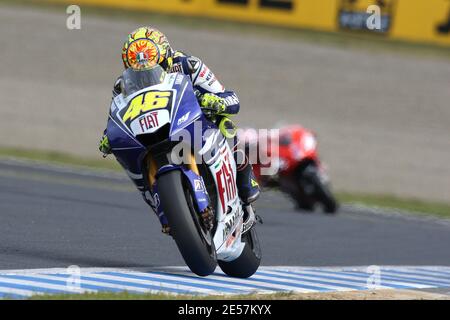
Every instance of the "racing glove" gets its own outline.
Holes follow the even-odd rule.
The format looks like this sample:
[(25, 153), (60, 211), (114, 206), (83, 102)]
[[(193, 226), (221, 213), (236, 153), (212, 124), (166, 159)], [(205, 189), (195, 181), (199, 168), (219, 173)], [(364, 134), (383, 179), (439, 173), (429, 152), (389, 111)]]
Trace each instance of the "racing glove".
[(203, 110), (212, 115), (219, 115), (225, 113), (226, 109), (226, 104), (224, 99), (214, 94), (208, 93), (204, 93), (199, 99), (200, 105)]
[(102, 152), (104, 157), (108, 156), (107, 155), (111, 154), (111, 149), (108, 138), (106, 134), (103, 134), (103, 135), (101, 139), (99, 144), (99, 148), (100, 152)]

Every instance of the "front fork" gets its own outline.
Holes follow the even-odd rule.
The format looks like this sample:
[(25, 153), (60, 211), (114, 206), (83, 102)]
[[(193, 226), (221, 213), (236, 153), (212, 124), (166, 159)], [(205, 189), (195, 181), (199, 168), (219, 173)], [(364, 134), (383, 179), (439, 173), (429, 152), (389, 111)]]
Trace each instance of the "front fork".
[(194, 204), (202, 219), (203, 223), (209, 231), (213, 228), (215, 220), (214, 212), (210, 204), (210, 200), (203, 178), (200, 176), (198, 167), (195, 161), (195, 156), (191, 154), (190, 162), (186, 167), (181, 165), (165, 165), (158, 169), (156, 163), (151, 155), (149, 154), (146, 159), (146, 163), (148, 170), (148, 181), (151, 188), (151, 192), (154, 206), (152, 206), (158, 217), (162, 225), (164, 233), (169, 233), (170, 230), (167, 219), (164, 214), (159, 198), (156, 181), (160, 175), (173, 170), (180, 170), (185, 178), (189, 183), (190, 188), (194, 196)]

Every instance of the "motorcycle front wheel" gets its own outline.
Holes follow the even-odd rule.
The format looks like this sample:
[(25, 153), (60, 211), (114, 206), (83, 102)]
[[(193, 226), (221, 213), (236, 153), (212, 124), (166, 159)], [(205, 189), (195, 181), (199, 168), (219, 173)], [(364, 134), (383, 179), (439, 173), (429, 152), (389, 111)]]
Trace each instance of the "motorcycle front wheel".
[(211, 232), (204, 227), (200, 217), (194, 206), (192, 193), (181, 172), (177, 170), (173, 170), (162, 175), (158, 179), (158, 193), (164, 213), (167, 218), (170, 227), (170, 231), (184, 260), (192, 272), (200, 276), (207, 276), (214, 272), (217, 264), (216, 250)]

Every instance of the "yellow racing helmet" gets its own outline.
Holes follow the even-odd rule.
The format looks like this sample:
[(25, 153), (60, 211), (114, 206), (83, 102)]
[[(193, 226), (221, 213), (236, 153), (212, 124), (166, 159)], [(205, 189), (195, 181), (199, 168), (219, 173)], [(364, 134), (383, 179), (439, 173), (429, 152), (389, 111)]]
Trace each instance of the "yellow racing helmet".
[(165, 35), (157, 29), (150, 27), (140, 27), (129, 34), (122, 48), (122, 58), (125, 69), (130, 68), (137, 70), (143, 70), (154, 67), (157, 63), (167, 71), (171, 70), (173, 63), (173, 51)]

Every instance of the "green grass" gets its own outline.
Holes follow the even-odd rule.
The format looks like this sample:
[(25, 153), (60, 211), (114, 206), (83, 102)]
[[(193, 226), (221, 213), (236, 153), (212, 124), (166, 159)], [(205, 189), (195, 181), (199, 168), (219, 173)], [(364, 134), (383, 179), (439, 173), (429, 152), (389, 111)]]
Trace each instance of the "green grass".
[(151, 294), (153, 293), (135, 294), (124, 292), (112, 293), (106, 292), (101, 293), (66, 294), (38, 295), (32, 296), (30, 300), (232, 300), (265, 300), (298, 299), (298, 295), (291, 293), (260, 294), (230, 295), (210, 295), (206, 296), (190, 295), (172, 295), (161, 293)]
[[(172, 25), (194, 30), (212, 30), (243, 35), (249, 35), (266, 39), (287, 39), (291, 41), (299, 41), (348, 48), (373, 52), (388, 52), (396, 54), (443, 58), (450, 59), (450, 47), (434, 44), (409, 42), (390, 39), (382, 35), (362, 32), (327, 32), (308, 29), (270, 26), (261, 24), (247, 23), (200, 17), (192, 17), (171, 15), (145, 11), (129, 10), (82, 5), (82, 14), (106, 17), (112, 20), (122, 21), (126, 20), (133, 21), (137, 25), (146, 25), (150, 23), (157, 26)], [(66, 5), (62, 4), (43, 4), (34, 0), (0, 0), (0, 2), (12, 5), (24, 5), (36, 7), (43, 7), (47, 10), (62, 12)], [(124, 29), (124, 34), (130, 31)]]
[(107, 169), (119, 171), (121, 168), (119, 164), (115, 161), (114, 156), (110, 156), (104, 160), (99, 152), (98, 159), (79, 157), (59, 152), (53, 151), (30, 150), (17, 148), (0, 148), (0, 158), (11, 157), (20, 159), (33, 160), (49, 163), (62, 164), (76, 166), (82, 166), (97, 169)]
[[(338, 192), (337, 196), (341, 203), (350, 204), (359, 204), (371, 207), (376, 207), (392, 209), (396, 209), (414, 214), (418, 214), (433, 215), (442, 218), (450, 218), (450, 204), (422, 200), (397, 197), (392, 195), (386, 195), (351, 193)], [(98, 159), (87, 158), (79, 157), (58, 152), (50, 151), (27, 150), (15, 148), (0, 148), (0, 158), (5, 157), (11, 157), (20, 159), (35, 160), (50, 163), (88, 167), (94, 169), (107, 169), (119, 171), (122, 170), (120, 166), (115, 160), (113, 156), (109, 156), (107, 159), (103, 159), (99, 153)]]
[(425, 201), (413, 198), (409, 199), (405, 198), (400, 198), (395, 196), (389, 195), (363, 194), (346, 193), (338, 193), (337, 196), (342, 203), (353, 204), (359, 204), (367, 206), (401, 210), (420, 215), (420, 214), (433, 215), (442, 218), (450, 218), (450, 204), (444, 203)]

